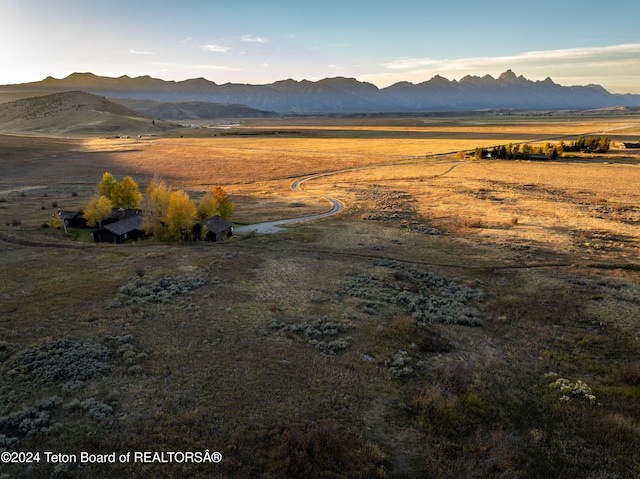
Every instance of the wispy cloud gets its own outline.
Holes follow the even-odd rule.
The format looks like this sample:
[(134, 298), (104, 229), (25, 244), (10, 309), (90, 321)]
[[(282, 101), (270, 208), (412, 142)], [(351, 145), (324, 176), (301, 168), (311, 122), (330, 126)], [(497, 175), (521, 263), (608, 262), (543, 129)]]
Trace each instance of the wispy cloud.
[(637, 60), (640, 55), (640, 43), (599, 47), (579, 48), (524, 52), (518, 55), (490, 57), (478, 57), (455, 59), (415, 58), (400, 58), (382, 65), (386, 71), (361, 77), (379, 84), (389, 84), (396, 81), (406, 80), (413, 81), (425, 81), (435, 75), (441, 75), (452, 80), (467, 75), (498, 74), (508, 69), (512, 69), (530, 79), (541, 79), (548, 76), (561, 83), (576, 82), (584, 84), (604, 78), (611, 79), (608, 84), (615, 88), (623, 88), (622, 84), (618, 87), (615, 78), (640, 76), (640, 64)]
[(134, 55), (155, 55), (155, 52), (141, 51), (131, 49), (128, 53)]
[(201, 45), (201, 49), (208, 52), (221, 53), (228, 53), (231, 49), (230, 47), (221, 45), (213, 44), (204, 44), (206, 45)]
[(263, 37), (252, 35), (244, 35), (240, 38), (242, 42), (257, 43), (268, 43), (269, 41), (268, 39)]
[(483, 57), (456, 59), (409, 58), (399, 59), (382, 65), (390, 70), (416, 70), (425, 72), (442, 70), (451, 71), (469, 71), (481, 68), (486, 69), (496, 67), (508, 66), (508, 68), (520, 66), (535, 66), (558, 65), (562, 62), (567, 62), (583, 64), (590, 66), (605, 65), (610, 65), (625, 59), (633, 62), (640, 54), (640, 43), (604, 47), (582, 48), (525, 52), (518, 55), (495, 57)]
[(165, 62), (156, 62), (152, 65), (158, 66), (165, 67), (171, 70), (187, 70), (196, 71), (200, 70), (219, 71), (240, 71), (239, 69), (224, 65), (198, 64), (188, 64)]

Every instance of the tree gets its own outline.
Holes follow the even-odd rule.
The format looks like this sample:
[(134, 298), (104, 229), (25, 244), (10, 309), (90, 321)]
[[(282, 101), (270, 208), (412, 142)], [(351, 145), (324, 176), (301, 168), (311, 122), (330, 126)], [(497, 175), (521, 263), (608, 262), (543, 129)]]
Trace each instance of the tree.
[(100, 194), (111, 200), (115, 191), (118, 187), (118, 183), (111, 173), (105, 172), (101, 180), (98, 185), (98, 190)]
[(506, 158), (511, 159), (513, 158), (514, 153), (513, 148), (513, 144), (510, 142), (505, 145), (505, 150)]
[(101, 226), (102, 221), (109, 216), (113, 208), (112, 202), (105, 195), (98, 195), (91, 198), (91, 199), (85, 208), (84, 215), (87, 221), (87, 225), (92, 226), (98, 225)]
[(144, 228), (146, 233), (155, 235), (158, 239), (162, 239), (166, 236), (167, 222), (167, 213), (171, 195), (171, 191), (162, 179), (155, 177), (149, 184), (146, 190), (144, 222)]
[(168, 232), (169, 236), (176, 240), (182, 240), (184, 233), (190, 229), (194, 224), (197, 211), (195, 204), (190, 199), (187, 193), (182, 190), (172, 192), (170, 197), (166, 217)]
[(480, 147), (476, 147), (475, 150), (474, 154), (475, 158), (479, 160), (482, 159), (486, 156), (486, 151), (484, 148)]
[(211, 216), (218, 214), (218, 207), (217, 202), (211, 192), (204, 195), (199, 201), (197, 210), (197, 214), (200, 219), (204, 219)]
[(115, 208), (128, 208), (135, 209), (139, 207), (142, 199), (142, 196), (135, 181), (129, 176), (125, 176), (121, 182), (116, 186), (110, 198), (112, 201)]
[(226, 192), (222, 187), (217, 186), (212, 189), (212, 194), (216, 204), (217, 213), (221, 216), (226, 219), (230, 218), (233, 212), (234, 204), (230, 201)]
[(610, 148), (610, 138), (605, 136), (601, 137), (599, 137), (597, 145), (597, 149), (602, 150), (600, 151), (607, 152)]

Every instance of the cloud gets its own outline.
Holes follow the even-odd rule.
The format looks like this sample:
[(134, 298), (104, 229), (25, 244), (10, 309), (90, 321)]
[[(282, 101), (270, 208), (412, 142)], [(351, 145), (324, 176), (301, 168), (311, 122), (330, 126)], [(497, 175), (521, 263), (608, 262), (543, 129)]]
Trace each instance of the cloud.
[(221, 53), (228, 53), (231, 49), (230, 47), (214, 44), (204, 44), (206, 45), (201, 45), (201, 49), (208, 52)]
[(239, 71), (238, 69), (225, 65), (198, 64), (186, 64), (166, 62), (156, 62), (152, 65), (158, 66), (165, 67), (172, 70), (192, 70), (196, 71), (199, 70), (222, 71)]
[(270, 41), (266, 38), (252, 35), (244, 35), (240, 38), (242, 42), (259, 43), (267, 43)]
[(454, 59), (412, 58), (401, 58), (382, 64), (386, 71), (359, 77), (381, 84), (390, 84), (394, 82), (407, 80), (417, 82), (425, 81), (438, 74), (452, 80), (467, 75), (499, 74), (508, 69), (512, 69), (530, 79), (542, 79), (548, 76), (561, 83), (565, 82), (584, 84), (598, 82), (604, 79), (603, 86), (610, 85), (617, 90), (631, 91), (628, 86), (623, 85), (623, 81), (629, 84), (628, 78), (640, 76), (640, 63), (636, 60), (640, 55), (640, 43), (633, 43), (599, 47), (593, 47), (524, 52), (516, 55), (492, 57), (478, 57)]
[(155, 53), (154, 52), (140, 51), (131, 49), (128, 53), (134, 55), (155, 55)]
[(495, 57), (483, 57), (456, 59), (408, 58), (399, 59), (382, 65), (390, 70), (400, 70), (437, 71), (441, 70), (452, 71), (466, 71), (496, 67), (514, 68), (520, 66), (530, 67), (551, 65), (566, 62), (585, 64), (589, 66), (608, 65), (619, 62), (625, 58), (630, 61), (635, 60), (640, 54), (640, 44), (627, 44), (603, 47), (582, 48), (525, 52), (518, 55)]

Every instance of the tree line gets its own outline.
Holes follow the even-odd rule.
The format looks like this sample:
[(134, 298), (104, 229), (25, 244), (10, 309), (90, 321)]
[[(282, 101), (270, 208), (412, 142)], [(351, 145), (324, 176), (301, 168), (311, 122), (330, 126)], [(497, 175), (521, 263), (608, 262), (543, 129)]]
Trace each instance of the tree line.
[(580, 136), (576, 141), (566, 144), (562, 140), (554, 146), (547, 142), (540, 146), (533, 146), (527, 143), (521, 145), (519, 144), (508, 143), (505, 145), (495, 146), (491, 148), (477, 147), (474, 152), (474, 157), (478, 159), (488, 158), (501, 159), (527, 159), (534, 155), (543, 155), (550, 159), (555, 159), (565, 152), (589, 151), (596, 152), (605, 152), (609, 150), (611, 141), (609, 137), (603, 136)]
[(183, 189), (173, 191), (159, 176), (150, 181), (144, 198), (136, 182), (129, 176), (125, 176), (119, 183), (110, 172), (105, 172), (97, 187), (98, 193), (90, 199), (84, 210), (84, 215), (89, 226), (99, 225), (117, 208), (134, 209), (143, 208), (143, 227), (146, 234), (152, 235), (161, 240), (182, 240), (184, 233), (190, 230), (196, 222), (214, 215), (219, 215), (226, 219), (230, 218), (234, 206), (224, 189), (217, 186), (202, 196), (197, 205)]

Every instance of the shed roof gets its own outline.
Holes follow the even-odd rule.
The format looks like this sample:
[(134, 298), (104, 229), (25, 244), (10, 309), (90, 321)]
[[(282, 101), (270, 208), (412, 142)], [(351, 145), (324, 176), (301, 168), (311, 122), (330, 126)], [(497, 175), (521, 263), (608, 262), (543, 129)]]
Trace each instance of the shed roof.
[(225, 231), (232, 227), (233, 223), (229, 221), (218, 215), (214, 215), (196, 223), (202, 227), (206, 227), (208, 231), (213, 233), (217, 233)]

